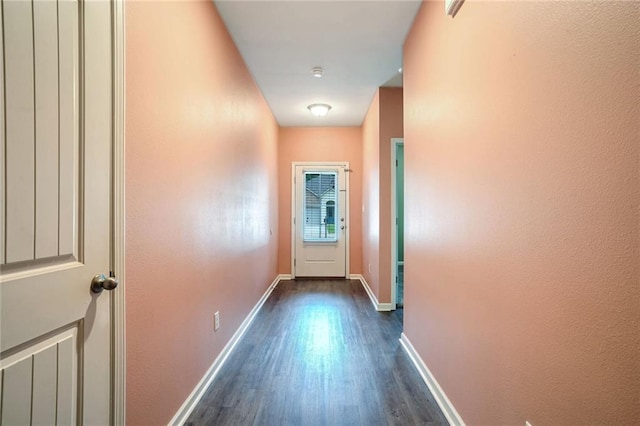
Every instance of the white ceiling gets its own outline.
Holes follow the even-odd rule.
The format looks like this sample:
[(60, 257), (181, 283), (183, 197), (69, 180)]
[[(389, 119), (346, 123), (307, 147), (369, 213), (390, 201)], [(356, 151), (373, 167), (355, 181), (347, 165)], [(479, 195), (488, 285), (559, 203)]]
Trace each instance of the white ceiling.
[[(265, 97), (280, 126), (360, 126), (378, 86), (401, 86), (402, 80), (397, 71), (402, 65), (402, 46), (421, 2), (412, 0), (351, 1), (307, 0), (282, 1), (260, 0), (256, 1), (234, 0), (214, 1), (246, 64)], [(329, 103), (333, 108), (325, 118), (314, 117), (306, 107), (313, 103)], [(324, 76), (319, 79), (312, 76), (311, 69), (315, 66), (324, 67)]]

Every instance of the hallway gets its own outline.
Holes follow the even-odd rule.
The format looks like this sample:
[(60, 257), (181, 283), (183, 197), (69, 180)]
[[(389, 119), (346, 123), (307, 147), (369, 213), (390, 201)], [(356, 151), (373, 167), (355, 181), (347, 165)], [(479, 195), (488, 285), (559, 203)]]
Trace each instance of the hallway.
[[(292, 277), (292, 164), (296, 162), (349, 162), (348, 277), (367, 282), (371, 301), (357, 285), (345, 293), (287, 292), (293, 284), (282, 281), (190, 420), (193, 424), (224, 423), (240, 412), (249, 423), (297, 420), (377, 422), (396, 417), (384, 407), (397, 406), (409, 425), (416, 418), (439, 420), (430, 414), (409, 411), (426, 405), (380, 388), (402, 388), (402, 371), (412, 371), (411, 389), (424, 389), (389, 329), (394, 314), (373, 312), (392, 308), (391, 139), (403, 138), (405, 146), (403, 333), (453, 424), (638, 424), (640, 323), (638, 2), (466, 2), (454, 18), (444, 12), (444, 1), (422, 2), (402, 43), (403, 87), (378, 87), (370, 91), (359, 118), (345, 125), (351, 110), (326, 86), (334, 79), (365, 83), (359, 67), (332, 66), (307, 35), (328, 40), (329, 53), (343, 45), (340, 30), (353, 30), (352, 22), (375, 24), (372, 13), (332, 14), (332, 25), (299, 25), (279, 39), (265, 29), (267, 11), (275, 21), (296, 16), (284, 9), (309, 3), (305, 20), (324, 4), (373, 7), (379, 2), (263, 2), (263, 10), (252, 7), (255, 2), (126, 2), (125, 259), (119, 293), (126, 290), (126, 425), (180, 424), (245, 321), (274, 282)], [(271, 60), (284, 70), (278, 75), (271, 66), (258, 68), (268, 74), (306, 85), (299, 101), (281, 104), (294, 114), (314, 122), (281, 121), (217, 8), (243, 7), (258, 59)], [(302, 328), (315, 319), (326, 318), (327, 334), (343, 328), (344, 340), (330, 356), (314, 357), (311, 370), (300, 363), (315, 338)], [(290, 44), (309, 56), (283, 61), (280, 49)], [(308, 108), (313, 102), (333, 105), (327, 117), (314, 117)], [(298, 317), (297, 304), (309, 304), (314, 317)], [(341, 307), (351, 302), (361, 310), (352, 318)], [(324, 66), (324, 78), (311, 75), (312, 66)], [(385, 15), (382, 23), (394, 23), (396, 13)], [(370, 45), (376, 59), (382, 46)]]
[[(0, 426), (34, 424), (130, 425), (239, 424), (432, 424), (471, 425), (640, 425), (640, 1), (581, 1), (347, 0), (264, 1), (0, 0)], [(290, 281), (302, 277), (337, 276), (348, 281)], [(319, 224), (305, 239), (306, 222)]]
[(418, 373), (401, 347), (398, 340), (402, 331), (402, 310), (385, 313), (375, 311), (359, 280), (291, 280), (280, 282), (264, 305), (247, 332), (220, 371), (186, 423), (192, 425), (216, 424), (269, 425), (282, 424), (311, 425), (319, 424), (342, 425), (384, 425), (448, 424)]

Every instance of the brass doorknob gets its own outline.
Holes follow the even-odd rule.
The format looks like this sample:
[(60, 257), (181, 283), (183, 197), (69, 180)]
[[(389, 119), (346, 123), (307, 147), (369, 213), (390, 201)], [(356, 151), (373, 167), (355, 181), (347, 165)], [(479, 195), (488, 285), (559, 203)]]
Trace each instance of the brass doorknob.
[(114, 277), (107, 277), (103, 274), (99, 274), (94, 276), (91, 282), (91, 291), (95, 293), (100, 293), (104, 290), (112, 290), (116, 288), (119, 283), (118, 279)]

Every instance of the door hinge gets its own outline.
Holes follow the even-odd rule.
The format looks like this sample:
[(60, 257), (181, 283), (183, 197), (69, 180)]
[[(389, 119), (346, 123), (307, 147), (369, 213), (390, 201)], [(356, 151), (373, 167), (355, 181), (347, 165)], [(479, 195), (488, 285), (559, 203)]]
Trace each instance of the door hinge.
[(296, 260), (294, 257), (294, 268), (296, 265)]
[(296, 224), (296, 220), (294, 216), (293, 221), (294, 226)]
[(398, 161), (396, 158), (395, 163), (396, 167), (398, 167)]
[(396, 221), (395, 222), (397, 226), (399, 222), (398, 223), (398, 219), (396, 216)]
[(398, 276), (396, 276), (395, 279), (396, 285), (398, 282)]

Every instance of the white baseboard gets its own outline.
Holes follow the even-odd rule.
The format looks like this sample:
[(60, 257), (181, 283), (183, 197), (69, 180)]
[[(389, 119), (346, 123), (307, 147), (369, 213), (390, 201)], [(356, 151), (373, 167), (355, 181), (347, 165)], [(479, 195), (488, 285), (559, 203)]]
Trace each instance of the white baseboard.
[(273, 290), (281, 280), (291, 279), (282, 274), (276, 277), (242, 323), (238, 329), (207, 371), (203, 377), (168, 424), (174, 426), (183, 425), (210, 385), (222, 366), (225, 362), (254, 319), (256, 315), (270, 295)]
[(290, 274), (279, 274), (278, 277), (279, 281), (286, 280), (290, 280), (292, 279), (292, 275)]
[(377, 311), (391, 311), (396, 309), (395, 304), (389, 303), (382, 303), (378, 302), (377, 298), (369, 286), (365, 279), (363, 275), (359, 274), (351, 274), (349, 277), (350, 279), (359, 280), (363, 286), (369, 297), (372, 303)]
[(402, 333), (400, 340), (401, 345), (417, 369), (446, 418), (450, 425), (461, 426), (465, 425), (463, 420), (437, 381), (411, 343), (406, 335)]

